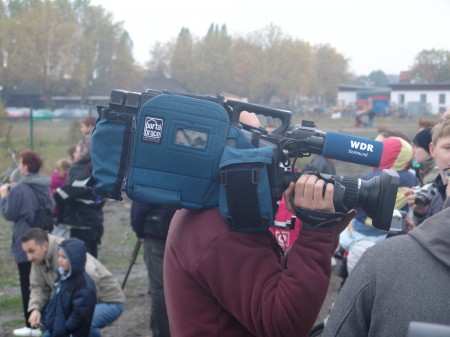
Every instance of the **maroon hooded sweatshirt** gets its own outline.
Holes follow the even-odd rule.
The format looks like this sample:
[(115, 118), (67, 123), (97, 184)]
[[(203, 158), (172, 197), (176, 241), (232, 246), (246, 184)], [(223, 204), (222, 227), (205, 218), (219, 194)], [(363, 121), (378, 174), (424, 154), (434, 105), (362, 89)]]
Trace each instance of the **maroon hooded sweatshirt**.
[(218, 210), (209, 210), (197, 212), (182, 210), (176, 213), (171, 224), (166, 246), (164, 266), (164, 280), (166, 301), (172, 337), (185, 336), (213, 336), (228, 337), (251, 336), (294, 336), (299, 337), (308, 335), (317, 317), (327, 293), (331, 272), (331, 258), (338, 241), (337, 233), (331, 232), (317, 232), (304, 228), (284, 259), (276, 252), (275, 239), (266, 233), (242, 233), (229, 230)]

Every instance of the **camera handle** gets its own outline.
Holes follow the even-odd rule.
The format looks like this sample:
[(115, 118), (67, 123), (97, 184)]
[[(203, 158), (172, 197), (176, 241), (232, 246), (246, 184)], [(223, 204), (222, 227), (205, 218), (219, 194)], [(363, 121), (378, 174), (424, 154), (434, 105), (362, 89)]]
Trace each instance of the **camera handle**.
[(281, 125), (271, 133), (282, 136), (287, 130), (290, 124), (291, 116), (291, 112), (286, 110), (276, 109), (263, 106), (255, 104), (248, 103), (240, 101), (230, 100), (226, 100), (226, 104), (232, 108), (231, 115), (230, 119), (232, 124), (239, 125), (240, 112), (245, 111), (274, 118), (280, 119)]

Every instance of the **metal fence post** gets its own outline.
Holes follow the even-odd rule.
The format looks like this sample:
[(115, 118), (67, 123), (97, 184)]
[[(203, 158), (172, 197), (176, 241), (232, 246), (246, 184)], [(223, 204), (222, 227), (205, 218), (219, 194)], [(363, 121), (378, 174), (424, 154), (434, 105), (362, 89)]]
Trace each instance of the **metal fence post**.
[(30, 111), (30, 119), (29, 117), (30, 123), (30, 149), (32, 152), (34, 147), (33, 132), (34, 134), (33, 129), (33, 108), (31, 108)]

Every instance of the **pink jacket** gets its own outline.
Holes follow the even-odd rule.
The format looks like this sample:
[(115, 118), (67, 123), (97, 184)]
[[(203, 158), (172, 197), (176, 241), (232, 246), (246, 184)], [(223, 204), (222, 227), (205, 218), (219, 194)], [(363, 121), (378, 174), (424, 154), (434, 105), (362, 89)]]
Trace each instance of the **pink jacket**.
[(302, 229), (299, 237), (288, 253), (286, 258), (282, 259), (273, 236), (269, 233), (242, 233), (229, 231), (218, 210), (208, 210), (197, 212), (182, 210), (176, 213), (171, 223), (165, 252), (164, 271), (164, 280), (166, 301), (172, 337), (185, 336), (213, 336), (228, 337), (251, 336), (308, 336), (320, 310), (326, 295), (331, 273), (331, 258), (339, 238), (331, 232), (318, 232)]

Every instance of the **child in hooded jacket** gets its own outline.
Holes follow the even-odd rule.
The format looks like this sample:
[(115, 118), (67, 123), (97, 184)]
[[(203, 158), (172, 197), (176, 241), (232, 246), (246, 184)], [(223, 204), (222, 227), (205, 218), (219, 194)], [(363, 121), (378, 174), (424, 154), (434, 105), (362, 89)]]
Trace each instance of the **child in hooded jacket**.
[(62, 241), (58, 250), (58, 262), (60, 266), (57, 271), (58, 276), (55, 283), (54, 294), (45, 311), (43, 323), (46, 329), (43, 337), (78, 337), (89, 336), (90, 327), (96, 304), (96, 290), (94, 282), (89, 275), (85, 272), (86, 256), (86, 247), (83, 241), (74, 238)]

